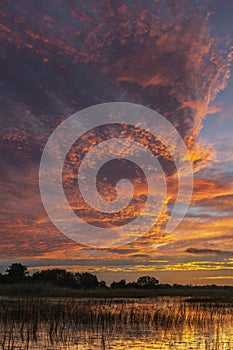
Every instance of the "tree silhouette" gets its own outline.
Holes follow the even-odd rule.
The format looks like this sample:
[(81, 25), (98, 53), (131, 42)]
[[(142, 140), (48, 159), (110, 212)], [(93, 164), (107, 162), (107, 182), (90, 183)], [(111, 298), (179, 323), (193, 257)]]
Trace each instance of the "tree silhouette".
[(102, 279), (99, 283), (99, 286), (102, 288), (106, 288), (106, 282), (103, 280)]
[(113, 289), (122, 288), (124, 288), (126, 287), (126, 280), (124, 279), (122, 279), (118, 282), (114, 282), (116, 281), (112, 282), (113, 283), (109, 286)]
[[(7, 269), (5, 274), (0, 274), (0, 283), (3, 284), (4, 283), (25, 282), (30, 284), (30, 286), (39, 282), (39, 284), (53, 285), (59, 287), (64, 287), (82, 289), (108, 288), (104, 280), (98, 281), (97, 276), (88, 272), (79, 272), (75, 273), (67, 271), (64, 269), (54, 268), (56, 269), (49, 269), (36, 272), (29, 276), (29, 273), (27, 269), (27, 266), (20, 263), (12, 263)], [(160, 287), (163, 285), (159, 285), (159, 281), (154, 277), (148, 276), (139, 277), (137, 281), (127, 283), (125, 279), (121, 279), (120, 281), (116, 282), (114, 281), (110, 286), (111, 289), (151, 289)], [(175, 285), (173, 286), (177, 288), (179, 286)], [(173, 288), (169, 285), (166, 285), (171, 288)]]
[(32, 279), (34, 281), (38, 281), (42, 282), (51, 283), (57, 286), (59, 286), (76, 287), (77, 285), (74, 274), (70, 272), (68, 272), (64, 269), (46, 269), (48, 270), (43, 270), (35, 273), (33, 274)]
[(94, 288), (98, 286), (99, 284), (98, 280), (96, 276), (90, 273), (86, 272), (82, 273), (75, 273), (75, 277), (77, 284), (80, 288), (88, 289), (89, 288)]
[(156, 288), (158, 286), (159, 282), (155, 277), (145, 276), (141, 276), (143, 277), (139, 277), (137, 281), (137, 284), (139, 288), (144, 288), (149, 289)]
[(25, 280), (29, 273), (27, 270), (27, 266), (24, 265), (20, 263), (13, 263), (7, 268), (6, 273), (6, 279), (13, 282), (16, 281), (21, 281)]

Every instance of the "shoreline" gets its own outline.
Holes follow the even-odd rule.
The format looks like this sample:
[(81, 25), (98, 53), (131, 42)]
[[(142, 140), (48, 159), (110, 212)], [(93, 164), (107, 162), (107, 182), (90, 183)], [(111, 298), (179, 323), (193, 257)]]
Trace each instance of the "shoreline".
[(213, 287), (209, 286), (181, 287), (162, 288), (162, 287), (154, 289), (115, 289), (107, 288), (85, 289), (75, 289), (63, 287), (58, 287), (48, 284), (20, 284), (14, 283), (12, 284), (4, 284), (0, 285), (0, 296), (2, 297), (6, 296), (11, 297), (62, 297), (85, 298), (98, 298), (102, 299), (125, 298), (142, 298), (165, 297), (192, 297), (193, 299), (198, 298), (209, 298), (213, 300), (230, 300), (233, 302), (233, 286), (217, 286)]

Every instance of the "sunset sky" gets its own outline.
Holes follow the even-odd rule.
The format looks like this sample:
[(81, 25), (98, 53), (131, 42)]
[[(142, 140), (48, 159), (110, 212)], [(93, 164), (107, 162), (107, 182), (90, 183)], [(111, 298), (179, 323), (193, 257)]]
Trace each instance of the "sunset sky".
[[(1, 186), (0, 199), (0, 268), (3, 272), (11, 262), (19, 261), (27, 264), (32, 271), (42, 268), (58, 266), (71, 270), (92, 272), (108, 282), (124, 278), (131, 281), (146, 273), (155, 276), (163, 283), (222, 284), (233, 284), (233, 79), (231, 74), (233, 53), (233, 3), (228, 0), (199, 1), (171, 0), (82, 1), (78, 0), (62, 1), (58, 0), (44, 1), (16, 1), (2, 0), (1, 5), (1, 25), (0, 66), (1, 72), (0, 95), (1, 102), (0, 115), (0, 175)], [(50, 135), (60, 123), (74, 113), (92, 105), (115, 101), (138, 103), (160, 113), (171, 122), (181, 135), (190, 153), (194, 171), (194, 189), (191, 204), (181, 224), (170, 234), (165, 233), (165, 228), (177, 189), (176, 173), (163, 146), (157, 148), (169, 186), (169, 194), (163, 211), (156, 225), (146, 234), (132, 243), (117, 248), (97, 249), (81, 245), (65, 237), (50, 221), (43, 206), (39, 189), (39, 168), (42, 152)], [(64, 181), (71, 206), (75, 207), (75, 192), (69, 188), (74, 185), (71, 169), (64, 170)], [(69, 166), (74, 165), (81, 148), (75, 148), (69, 154)], [(89, 145), (93, 145), (93, 133), (87, 136)], [(147, 136), (142, 134), (143, 142), (147, 145)], [(139, 193), (143, 194), (144, 188), (138, 188)]]

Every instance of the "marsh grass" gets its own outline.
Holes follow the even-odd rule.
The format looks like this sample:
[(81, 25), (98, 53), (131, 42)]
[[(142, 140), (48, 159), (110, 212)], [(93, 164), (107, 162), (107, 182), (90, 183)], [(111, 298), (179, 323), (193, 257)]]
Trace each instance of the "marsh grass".
[(43, 298), (6, 298), (0, 300), (0, 345), (2, 349), (72, 349), (79, 344), (86, 344), (85, 349), (92, 349), (96, 347), (100, 349), (111, 349), (110, 344), (118, 338), (132, 338), (143, 337), (145, 333), (152, 334), (156, 331), (161, 336), (165, 337), (179, 331), (181, 334), (186, 330), (198, 332), (205, 334), (215, 334), (223, 330), (226, 324), (233, 326), (233, 318), (232, 314), (233, 304), (227, 304), (209, 303), (207, 299), (200, 302), (187, 302), (180, 298), (130, 299), (107, 299)]

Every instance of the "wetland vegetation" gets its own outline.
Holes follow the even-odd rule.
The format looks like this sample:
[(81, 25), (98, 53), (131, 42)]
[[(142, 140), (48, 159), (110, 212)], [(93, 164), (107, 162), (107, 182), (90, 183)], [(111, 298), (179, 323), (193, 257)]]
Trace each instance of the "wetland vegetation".
[(193, 349), (197, 350), (208, 349), (214, 350), (227, 349), (232, 349), (233, 343), (233, 303), (217, 303), (205, 301), (193, 302), (181, 297), (164, 297), (129, 299), (123, 298), (102, 299), (98, 298), (24, 298), (13, 298), (1, 297), (0, 302), (0, 345), (2, 349), (89, 349), (119, 349)]
[(201, 350), (222, 350), (233, 349), (233, 288), (228, 286), (202, 286), (163, 285), (156, 278), (148, 276), (142, 276), (137, 281), (128, 283), (124, 280), (114, 282), (108, 287), (104, 281), (98, 281), (97, 277), (89, 273), (70, 273), (65, 270), (57, 269), (42, 271), (29, 275), (27, 267), (21, 264), (12, 264), (0, 278), (0, 348), (4, 350), (42, 349), (53, 350), (60, 349), (99, 350), (116, 349), (153, 350), (171, 349), (184, 350), (188, 349)]

